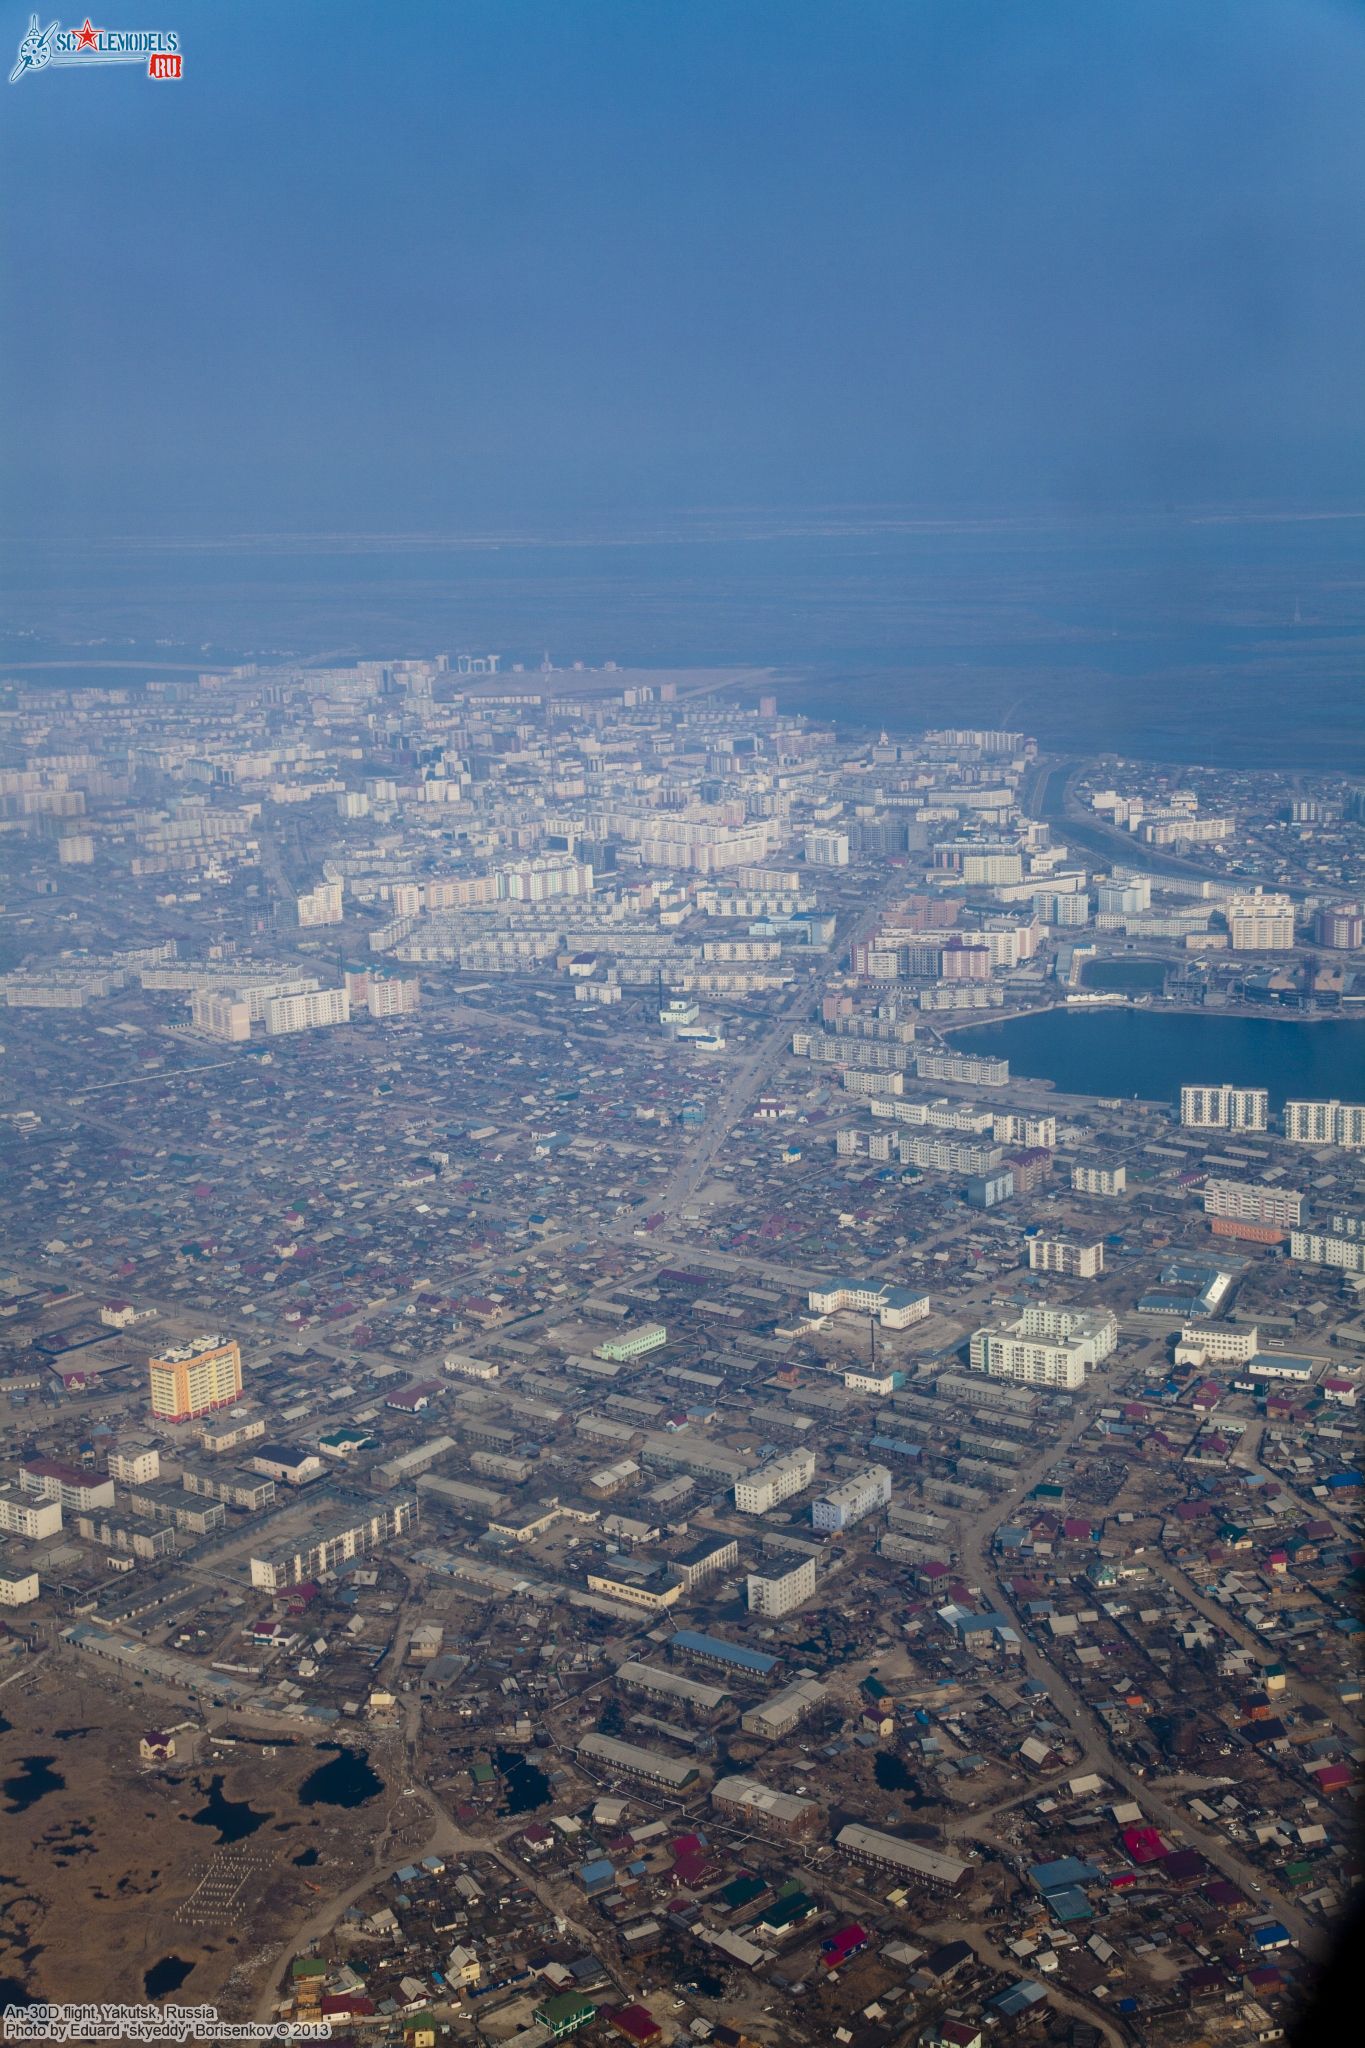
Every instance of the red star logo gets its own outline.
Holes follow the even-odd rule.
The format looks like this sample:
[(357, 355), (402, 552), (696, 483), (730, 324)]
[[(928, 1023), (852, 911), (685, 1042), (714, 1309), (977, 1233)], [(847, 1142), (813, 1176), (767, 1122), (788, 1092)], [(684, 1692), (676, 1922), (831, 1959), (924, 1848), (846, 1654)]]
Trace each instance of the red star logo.
[(78, 35), (75, 47), (79, 50), (98, 50), (98, 32), (93, 28), (91, 20), (87, 17)]

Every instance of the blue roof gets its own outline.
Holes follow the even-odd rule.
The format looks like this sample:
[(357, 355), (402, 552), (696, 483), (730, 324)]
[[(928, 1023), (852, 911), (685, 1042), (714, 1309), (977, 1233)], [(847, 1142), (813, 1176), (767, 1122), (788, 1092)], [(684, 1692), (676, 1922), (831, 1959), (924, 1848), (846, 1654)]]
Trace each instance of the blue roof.
[(1029, 1868), (1029, 1878), (1041, 1892), (1047, 1893), (1057, 1889), (1095, 1881), (1100, 1875), (1098, 1869), (1073, 1855), (1051, 1861), (1038, 1863)]
[(759, 1675), (768, 1675), (776, 1666), (779, 1660), (771, 1655), (751, 1650), (706, 1633), (689, 1630), (678, 1630), (671, 1640), (678, 1648), (730, 1663)]

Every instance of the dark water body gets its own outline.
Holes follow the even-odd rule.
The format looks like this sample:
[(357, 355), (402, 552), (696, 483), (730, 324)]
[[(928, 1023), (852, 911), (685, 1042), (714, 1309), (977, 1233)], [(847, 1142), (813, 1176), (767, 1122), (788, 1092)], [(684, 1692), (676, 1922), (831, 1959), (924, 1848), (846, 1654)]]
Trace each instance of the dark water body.
[(1166, 1012), (1123, 1008), (1086, 1012), (1059, 1008), (955, 1034), (953, 1042), (959, 1049), (1008, 1056), (1014, 1074), (1052, 1081), (1062, 1091), (1086, 1095), (1132, 1097), (1176, 1103), (1184, 1083), (1228, 1083), (1267, 1087), (1273, 1109), (1291, 1097), (1359, 1099), (1365, 1094), (1365, 1021), (1268, 1019), (1206, 1012)]
[(223, 1777), (216, 1774), (212, 1779), (206, 1804), (191, 1817), (195, 1825), (218, 1827), (218, 1843), (231, 1843), (248, 1837), (272, 1818), (268, 1812), (257, 1812), (248, 1802), (228, 1800), (222, 1793)]
[[(864, 727), (955, 723), (1027, 728), (1047, 747), (1195, 763), (1216, 754), (1227, 765), (1354, 768), (1365, 765), (1358, 687), (1365, 635), (1360, 605), (1362, 518), (1177, 512), (925, 517), (896, 507), (860, 510), (676, 515), (651, 525), (503, 537), (237, 539), (229, 542), (11, 543), (0, 563), (0, 671), (34, 683), (139, 682), (176, 662), (208, 667), (247, 657), (367, 656), (487, 647), (533, 666), (547, 647), (556, 663), (778, 667), (785, 706)], [(88, 668), (92, 661), (142, 662), (124, 673)]]
[(531, 1811), (546, 1803), (550, 1796), (550, 1781), (546, 1774), (519, 1752), (498, 1749), (494, 1754), (497, 1767), (508, 1788), (507, 1813), (514, 1815)]
[(297, 1795), (302, 1806), (327, 1805), (353, 1809), (376, 1796), (383, 1790), (383, 1780), (369, 1767), (367, 1750), (332, 1745), (336, 1751), (330, 1762), (317, 1768), (303, 1782)]
[(22, 1981), (11, 1976), (0, 1976), (0, 2011), (7, 2006), (26, 2008), (38, 2002)]
[(51, 1755), (32, 1755), (21, 1758), (22, 1771), (4, 1780), (0, 1788), (6, 1796), (8, 1813), (22, 1813), (52, 1792), (64, 1789), (66, 1781), (63, 1775), (48, 1768), (55, 1761)]
[(1087, 960), (1081, 966), (1081, 982), (1086, 989), (1117, 992), (1159, 991), (1164, 985), (1166, 970), (1165, 964), (1159, 960), (1110, 958)]
[(317, 1864), (319, 1860), (319, 1851), (315, 1848), (309, 1848), (291, 1859), (293, 1866), (305, 1868), (311, 1867)]
[(881, 1789), (902, 1791), (914, 1789), (915, 1782), (900, 1756), (892, 1751), (878, 1751), (874, 1761), (874, 1775), (876, 1783)]
[(144, 1977), (144, 1994), (150, 1999), (168, 1996), (178, 1990), (195, 1968), (195, 1964), (173, 1956), (166, 1956), (149, 1968)]

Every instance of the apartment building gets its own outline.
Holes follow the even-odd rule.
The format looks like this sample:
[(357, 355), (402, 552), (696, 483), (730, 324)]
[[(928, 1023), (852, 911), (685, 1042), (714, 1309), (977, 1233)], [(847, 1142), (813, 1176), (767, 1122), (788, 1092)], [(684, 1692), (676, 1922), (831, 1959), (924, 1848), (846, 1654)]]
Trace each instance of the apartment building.
[(798, 1494), (812, 1483), (816, 1467), (815, 1452), (808, 1449), (795, 1449), (737, 1480), (734, 1484), (734, 1505), (739, 1512), (760, 1515)]
[(1065, 1237), (1051, 1237), (1039, 1235), (1028, 1240), (1028, 1264), (1031, 1271), (1054, 1272), (1065, 1276), (1087, 1279), (1097, 1277), (1104, 1269), (1104, 1250), (1101, 1241), (1087, 1242)]
[(265, 1006), (265, 1024), (268, 1035), (281, 1035), (307, 1029), (322, 1028), (349, 1022), (351, 1013), (349, 995), (345, 988), (321, 989), (306, 993), (272, 999)]
[(747, 1610), (772, 1618), (779, 1618), (792, 1611), (814, 1595), (816, 1588), (816, 1559), (804, 1556), (797, 1564), (770, 1574), (750, 1573), (746, 1580)]
[(1264, 1131), (1269, 1127), (1268, 1092), (1265, 1088), (1247, 1088), (1226, 1084), (1189, 1084), (1182, 1087), (1180, 1099), (1180, 1122), (1185, 1128)]
[(879, 1464), (870, 1464), (815, 1500), (812, 1505), (812, 1523), (815, 1530), (833, 1532), (852, 1526), (880, 1508), (889, 1504), (892, 1496), (892, 1476), (888, 1468)]
[(1010, 1322), (979, 1328), (970, 1338), (969, 1361), (972, 1368), (989, 1375), (1062, 1390), (1072, 1390), (1084, 1384), (1087, 1373), (1114, 1350), (1118, 1335), (1117, 1318), (1109, 1311), (1055, 1309), (1039, 1305), (1028, 1308)]
[(416, 1525), (419, 1510), (415, 1497), (403, 1497), (380, 1504), (362, 1500), (279, 1549), (250, 1556), (250, 1570), (252, 1586), (269, 1592), (318, 1579), (350, 1558), (366, 1553), (381, 1543), (411, 1530)]
[(151, 1413), (157, 1418), (177, 1423), (231, 1406), (241, 1396), (243, 1383), (240, 1349), (236, 1341), (205, 1334), (149, 1360)]
[(1121, 1164), (1108, 1164), (1091, 1161), (1075, 1161), (1071, 1169), (1071, 1189), (1076, 1192), (1109, 1196), (1121, 1194), (1126, 1191), (1126, 1167)]
[(1211, 1179), (1205, 1183), (1202, 1193), (1204, 1214), (1214, 1217), (1270, 1224), (1291, 1229), (1300, 1223), (1305, 1195), (1300, 1191), (1253, 1183), (1222, 1179)]
[(1287, 1101), (1284, 1108), (1284, 1136), (1290, 1142), (1335, 1146), (1344, 1149), (1365, 1149), (1365, 1104), (1345, 1103), (1333, 1099), (1328, 1101), (1301, 1100)]

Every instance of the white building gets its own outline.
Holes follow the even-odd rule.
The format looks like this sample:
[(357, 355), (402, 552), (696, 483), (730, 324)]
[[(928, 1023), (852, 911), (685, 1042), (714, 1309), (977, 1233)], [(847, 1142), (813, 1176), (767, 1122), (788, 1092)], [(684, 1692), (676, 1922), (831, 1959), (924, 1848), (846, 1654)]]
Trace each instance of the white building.
[(345, 1023), (350, 1021), (350, 998), (345, 988), (321, 989), (310, 993), (272, 999), (265, 1007), (266, 1034), (275, 1035)]
[(1071, 1186), (1073, 1191), (1108, 1196), (1118, 1195), (1126, 1191), (1126, 1169), (1124, 1165), (1077, 1161), (1071, 1167)]
[(850, 840), (846, 833), (829, 830), (814, 830), (806, 834), (804, 842), (805, 861), (810, 865), (837, 867), (848, 865), (850, 856)]
[(926, 1318), (930, 1312), (930, 1298), (926, 1295), (916, 1295), (907, 1289), (873, 1281), (863, 1282), (840, 1279), (809, 1291), (808, 1306), (815, 1314), (822, 1315), (850, 1312), (876, 1316), (881, 1326), (890, 1329), (903, 1329)]
[(1292, 900), (1286, 896), (1258, 890), (1250, 894), (1235, 896), (1226, 900), (1225, 911), (1232, 951), (1292, 950), (1294, 942), (1294, 921)]
[(1213, 1216), (1266, 1223), (1283, 1227), (1294, 1227), (1300, 1223), (1305, 1195), (1300, 1191), (1260, 1184), (1221, 1179), (1211, 1179), (1205, 1183), (1203, 1190), (1203, 1213)]
[(761, 1515), (804, 1490), (813, 1480), (816, 1467), (815, 1452), (807, 1449), (796, 1449), (735, 1481), (734, 1500), (737, 1511)]
[(39, 1496), (4, 1485), (0, 1487), (0, 1532), (21, 1536), (32, 1541), (40, 1541), (59, 1533), (63, 1526), (63, 1511), (60, 1499)]
[(15, 1607), (35, 1601), (40, 1595), (39, 1574), (27, 1557), (12, 1547), (0, 1545), (0, 1607)]
[(1256, 1326), (1246, 1327), (1185, 1323), (1174, 1354), (1176, 1363), (1202, 1364), (1211, 1361), (1246, 1363), (1256, 1354), (1260, 1342)]
[(815, 1529), (824, 1532), (837, 1531), (852, 1526), (880, 1508), (889, 1504), (892, 1496), (892, 1475), (887, 1467), (877, 1464), (872, 1464), (848, 1478), (812, 1503), (812, 1523)]
[(1026, 1309), (1011, 1322), (980, 1328), (971, 1336), (969, 1358), (972, 1368), (990, 1375), (1058, 1389), (1072, 1390), (1084, 1384), (1087, 1373), (1114, 1350), (1118, 1335), (1117, 1319), (1112, 1312), (1081, 1309), (1057, 1309), (1036, 1305)]
[(1058, 1273), (1069, 1277), (1094, 1278), (1104, 1271), (1104, 1254), (1102, 1242), (1087, 1243), (1063, 1237), (1047, 1237), (1039, 1235), (1028, 1240), (1028, 1259), (1030, 1270)]
[(194, 1029), (214, 1037), (232, 1042), (242, 1042), (249, 1039), (251, 1027), (251, 1009), (249, 1003), (235, 992), (203, 988), (194, 991), (191, 996), (191, 1020)]
[(1185, 1128), (1265, 1131), (1268, 1127), (1268, 1091), (1263, 1088), (1245, 1088), (1227, 1084), (1190, 1084), (1181, 1088), (1180, 1122)]
[(1310, 1264), (1333, 1267), (1346, 1272), (1365, 1273), (1365, 1239), (1361, 1239), (1296, 1230), (1291, 1233), (1290, 1252), (1292, 1258)]
[(301, 929), (342, 923), (344, 914), (343, 907), (344, 882), (339, 881), (322, 880), (312, 890), (295, 897), (296, 921)]
[(813, 1595), (816, 1589), (816, 1559), (806, 1556), (800, 1562), (774, 1574), (749, 1573), (746, 1583), (748, 1610), (776, 1619), (792, 1611)]
[(1333, 1099), (1329, 1101), (1298, 1100), (1286, 1102), (1284, 1109), (1284, 1133), (1287, 1141), (1310, 1144), (1333, 1145), (1344, 1149), (1365, 1149), (1365, 1104), (1345, 1103)]

